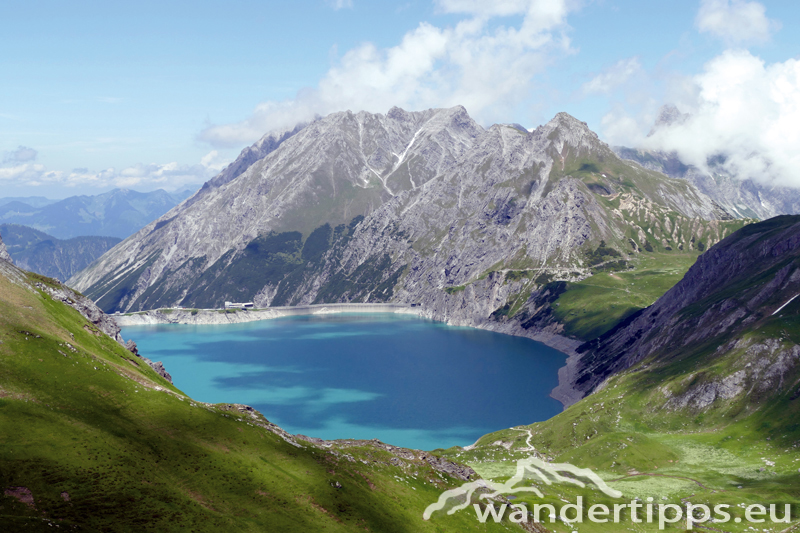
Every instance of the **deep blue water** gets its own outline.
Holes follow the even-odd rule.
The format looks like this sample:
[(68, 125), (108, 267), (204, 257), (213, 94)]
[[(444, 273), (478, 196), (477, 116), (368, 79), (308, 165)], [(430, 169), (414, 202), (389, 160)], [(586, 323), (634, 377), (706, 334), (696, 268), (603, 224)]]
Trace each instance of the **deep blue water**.
[(135, 340), (142, 355), (164, 363), (176, 386), (198, 401), (217, 403), (243, 403), (253, 406), (287, 431), (327, 439), (347, 438), (376, 439), (396, 445), (427, 450), (470, 444), (483, 434), (508, 427), (545, 420), (561, 411), (561, 404), (548, 396), (557, 383), (557, 372), (567, 357), (562, 353), (532, 340), (468, 328), (454, 327), (401, 314), (344, 314), (291, 317), (232, 325), (165, 325), (125, 327), (122, 336)]

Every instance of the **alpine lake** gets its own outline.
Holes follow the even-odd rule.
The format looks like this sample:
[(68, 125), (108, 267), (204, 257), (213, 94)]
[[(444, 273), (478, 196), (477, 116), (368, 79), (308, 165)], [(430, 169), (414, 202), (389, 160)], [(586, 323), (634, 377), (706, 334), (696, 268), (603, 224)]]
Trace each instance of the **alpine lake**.
[(477, 438), (492, 431), (548, 419), (563, 410), (560, 403), (548, 395), (558, 383), (557, 374), (567, 355), (529, 339), (441, 323), (407, 315), (345, 313), (341, 314), (297, 316), (230, 325), (171, 325), (131, 326), (123, 328), (123, 337), (135, 340), (142, 355), (163, 363), (177, 387), (197, 401), (212, 403), (235, 403), (251, 405), (272, 421), (291, 433), (327, 439), (375, 439), (398, 446), (427, 450), (472, 444)]

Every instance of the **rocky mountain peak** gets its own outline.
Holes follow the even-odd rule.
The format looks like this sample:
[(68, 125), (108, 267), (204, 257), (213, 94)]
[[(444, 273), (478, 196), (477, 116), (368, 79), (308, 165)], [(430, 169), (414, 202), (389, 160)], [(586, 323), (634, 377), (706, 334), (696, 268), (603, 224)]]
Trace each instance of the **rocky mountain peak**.
[(681, 113), (677, 107), (670, 104), (668, 104), (661, 107), (659, 111), (659, 115), (648, 135), (649, 136), (653, 135), (657, 130), (662, 128), (685, 123), (690, 117), (690, 115), (686, 113)]
[(565, 112), (560, 112), (547, 123), (534, 130), (533, 136), (537, 143), (546, 138), (560, 158), (566, 157), (568, 149), (572, 149), (572, 155), (577, 155), (581, 153), (600, 151), (611, 151), (606, 144), (600, 141), (596, 133), (589, 129), (588, 125)]
[(457, 132), (474, 138), (484, 132), (483, 128), (471, 118), (467, 111), (464, 107), (459, 105), (448, 109), (440, 110), (429, 122), (429, 128), (433, 129), (437, 127), (446, 128), (454, 132)]
[(386, 116), (391, 119), (401, 121), (408, 120), (409, 114), (408, 112), (394, 105), (388, 112)]
[(541, 128), (550, 135), (557, 134), (561, 136), (588, 136), (598, 140), (597, 135), (588, 127), (587, 123), (579, 120), (566, 112), (559, 112), (546, 124)]

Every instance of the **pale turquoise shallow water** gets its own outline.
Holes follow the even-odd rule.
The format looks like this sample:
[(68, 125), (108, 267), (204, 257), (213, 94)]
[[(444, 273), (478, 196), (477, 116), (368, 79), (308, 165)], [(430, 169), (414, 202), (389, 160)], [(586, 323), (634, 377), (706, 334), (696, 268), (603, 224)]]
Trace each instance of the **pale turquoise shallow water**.
[(544, 420), (561, 411), (561, 404), (548, 396), (557, 383), (557, 372), (567, 359), (564, 354), (532, 340), (473, 329), (453, 327), (411, 316), (355, 313), (320, 316), (302, 316), (231, 325), (166, 325), (125, 327), (122, 336), (136, 341), (143, 356), (162, 361), (178, 387), (196, 400), (215, 403), (244, 403), (259, 409), (267, 418), (288, 431), (326, 439), (351, 438), (379, 440), (404, 447), (431, 449), (470, 444), (483, 434), (508, 427)]

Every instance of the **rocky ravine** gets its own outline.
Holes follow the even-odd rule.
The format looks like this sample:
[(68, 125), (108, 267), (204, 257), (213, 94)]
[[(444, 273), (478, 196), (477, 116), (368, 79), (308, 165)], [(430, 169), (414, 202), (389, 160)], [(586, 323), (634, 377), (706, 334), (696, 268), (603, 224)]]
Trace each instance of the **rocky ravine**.
[[(590, 274), (585, 253), (602, 242), (617, 249), (623, 262), (647, 247), (663, 250), (691, 249), (699, 239), (713, 245), (730, 231), (722, 221), (732, 217), (686, 181), (672, 179), (620, 159), (581, 122), (563, 112), (531, 133), (506, 124), (483, 129), (460, 107), (411, 113), (395, 108), (385, 114), (338, 112), (301, 128), (268, 136), (186, 202), (108, 252), (95, 264), (68, 281), (108, 311), (135, 311), (165, 307), (220, 307), (224, 301), (254, 301), (257, 307), (343, 302), (420, 303), (424, 317), (531, 337), (568, 350), (570, 342), (561, 340), (557, 324), (522, 327), (518, 321), (499, 323), (490, 316), (511, 300), (527, 300), (527, 294), (553, 279), (578, 280)], [(238, 174), (248, 161), (265, 153), (262, 157)]]

